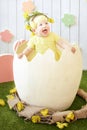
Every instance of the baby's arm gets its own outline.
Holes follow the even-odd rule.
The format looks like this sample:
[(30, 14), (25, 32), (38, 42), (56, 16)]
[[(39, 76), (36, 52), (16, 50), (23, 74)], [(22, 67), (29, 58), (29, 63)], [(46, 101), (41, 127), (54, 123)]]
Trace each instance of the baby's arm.
[(57, 43), (61, 48), (65, 49), (66, 48), (71, 50), (73, 54), (74, 52), (75, 54), (76, 49), (71, 45), (70, 46), (69, 42), (64, 39), (60, 38), (58, 42)]
[(33, 51), (33, 48), (31, 48), (27, 47), (23, 52), (18, 55), (18, 58), (22, 58), (24, 54), (26, 57)]

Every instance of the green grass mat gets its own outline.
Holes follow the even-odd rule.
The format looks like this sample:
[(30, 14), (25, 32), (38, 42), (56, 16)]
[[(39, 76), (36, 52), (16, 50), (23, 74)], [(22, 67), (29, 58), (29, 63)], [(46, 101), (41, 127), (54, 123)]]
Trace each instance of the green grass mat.
[[(25, 121), (24, 118), (20, 117), (18, 117), (17, 113), (14, 111), (9, 109), (8, 105), (7, 104), (3, 107), (0, 106), (0, 130), (56, 130), (60, 129), (56, 127), (56, 123), (55, 125), (41, 124), (34, 124), (30, 121)], [(74, 122), (70, 123), (68, 127), (63, 129), (63, 130), (67, 129), (65, 130), (86, 130), (87, 128), (87, 119), (82, 119), (78, 120)], [(15, 87), (14, 82), (10, 82), (6, 83), (0, 83), (0, 98), (3, 98), (6, 102), (7, 98), (6, 100), (6, 95), (8, 95), (10, 89), (14, 87), (14, 85)], [(85, 104), (85, 101), (81, 98), (78, 96), (77, 95), (72, 105), (69, 109), (74, 109), (74, 110), (82, 108), (80, 107)], [(87, 91), (87, 71), (83, 71), (82, 80), (81, 78), (80, 88), (85, 89), (83, 90)]]

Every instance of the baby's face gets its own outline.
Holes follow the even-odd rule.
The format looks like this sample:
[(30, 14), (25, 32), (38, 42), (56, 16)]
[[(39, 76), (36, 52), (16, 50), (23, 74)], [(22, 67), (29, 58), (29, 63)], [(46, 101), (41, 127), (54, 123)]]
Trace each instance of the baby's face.
[(50, 27), (47, 21), (43, 21), (37, 24), (37, 28), (35, 30), (35, 34), (39, 36), (45, 37), (48, 36), (48, 35), (50, 31)]

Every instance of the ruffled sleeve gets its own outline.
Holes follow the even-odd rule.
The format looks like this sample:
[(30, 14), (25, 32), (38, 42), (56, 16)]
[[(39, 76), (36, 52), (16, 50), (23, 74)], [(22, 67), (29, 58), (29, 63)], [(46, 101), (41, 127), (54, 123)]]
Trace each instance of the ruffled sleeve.
[(34, 49), (35, 47), (35, 42), (34, 38), (31, 38), (27, 44), (29, 48), (30, 48)]

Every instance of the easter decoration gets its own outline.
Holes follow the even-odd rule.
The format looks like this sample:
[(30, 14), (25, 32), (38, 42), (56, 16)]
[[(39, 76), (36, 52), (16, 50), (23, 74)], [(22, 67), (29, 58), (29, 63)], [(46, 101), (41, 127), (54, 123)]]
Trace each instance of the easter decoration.
[(11, 42), (13, 38), (13, 34), (7, 29), (6, 29), (1, 32), (0, 33), (0, 40), (4, 41), (2, 42), (10, 43)]
[[(0, 54), (0, 76), (1, 74), (0, 79), (0, 83), (6, 82), (13, 81), (13, 63), (12, 65), (13, 61), (13, 55), (11, 54), (7, 54), (3, 53), (5, 54)], [(0, 40), (3, 44), (4, 41), (6, 44), (10, 44), (11, 43), (14, 36), (10, 30), (8, 29), (6, 29), (0, 32)], [(0, 48), (2, 46), (1, 44)], [(4, 75), (3, 73), (4, 71)], [(1, 99), (0, 101), (1, 103)]]
[(64, 14), (64, 18), (63, 16), (62, 21), (65, 25), (65, 26), (69, 27), (75, 24), (75, 16), (71, 14)]
[(62, 129), (62, 128), (67, 127), (69, 122), (82, 118), (81, 112), (86, 110), (87, 108), (85, 107), (80, 110), (75, 111), (73, 110), (65, 110), (70, 107), (74, 100), (77, 93), (81, 96), (85, 99), (87, 99), (87, 93), (85, 97), (82, 96), (85, 92), (82, 90), (78, 90), (82, 74), (82, 60), (81, 53), (79, 48), (77, 44), (72, 45), (67, 41), (54, 33), (50, 31), (50, 28), (49, 23), (53, 23), (55, 21), (51, 18), (50, 18), (45, 14), (41, 12), (37, 11), (32, 1), (28, 0), (28, 1), (23, 3), (23, 8), (26, 28), (33, 34), (29, 40), (29, 41), (24, 40), (18, 41), (14, 44), (14, 54), (13, 65), (14, 81), (16, 86), (16, 90), (11, 90), (11, 91), (7, 98), (8, 98), (8, 102), (10, 109), (13, 109), (17, 111), (18, 115), (26, 118), (27, 119), (32, 120), (33, 123), (44, 123), (51, 124), (56, 123), (58, 127)]
[(0, 106), (4, 106), (5, 105), (5, 101), (2, 99), (0, 99)]

